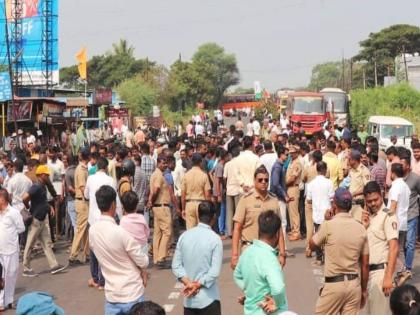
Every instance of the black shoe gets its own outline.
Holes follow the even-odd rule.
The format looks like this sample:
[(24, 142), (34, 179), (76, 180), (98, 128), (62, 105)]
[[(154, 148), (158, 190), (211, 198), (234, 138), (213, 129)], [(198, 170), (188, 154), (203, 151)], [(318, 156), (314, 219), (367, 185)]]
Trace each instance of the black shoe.
[(158, 269), (171, 269), (171, 262), (167, 261), (160, 261), (159, 263), (158, 261), (156, 265)]
[(70, 267), (74, 267), (82, 265), (83, 265), (85, 264), (81, 261), (77, 259), (73, 260), (69, 259), (68, 262), (68, 266)]

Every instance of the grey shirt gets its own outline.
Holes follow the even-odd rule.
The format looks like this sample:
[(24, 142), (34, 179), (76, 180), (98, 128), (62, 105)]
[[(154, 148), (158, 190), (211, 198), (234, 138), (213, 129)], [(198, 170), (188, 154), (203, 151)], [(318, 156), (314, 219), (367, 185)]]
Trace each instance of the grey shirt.
[(415, 172), (410, 172), (407, 177), (403, 178), (408, 186), (409, 186), (410, 190), (409, 206), (408, 213), (408, 221), (418, 216), (419, 216), (419, 205), (420, 183), (420, 176), (414, 173)]

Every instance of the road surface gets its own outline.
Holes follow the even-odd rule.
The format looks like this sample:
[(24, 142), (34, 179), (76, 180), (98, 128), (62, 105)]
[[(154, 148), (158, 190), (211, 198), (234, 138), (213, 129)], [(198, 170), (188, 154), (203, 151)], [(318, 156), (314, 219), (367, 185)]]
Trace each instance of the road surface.
[[(57, 304), (64, 308), (67, 315), (80, 315), (103, 314), (104, 306), (104, 292), (86, 286), (89, 278), (89, 265), (84, 265), (69, 269), (66, 273), (51, 276), (48, 272), (47, 260), (40, 254), (32, 261), (35, 272), (45, 272), (36, 278), (26, 278), (19, 275), (16, 291), (17, 298), (25, 293), (36, 290), (49, 292), (55, 296)], [(306, 315), (313, 314), (319, 288), (322, 282), (322, 268), (310, 266), (312, 260), (304, 257), (304, 241), (290, 243), (289, 249), (296, 254), (296, 258), (288, 258), (285, 270), (286, 287), (289, 304), (289, 308), (300, 315)], [(158, 270), (152, 267), (150, 270), (151, 276), (146, 292), (147, 299), (154, 301), (164, 306), (168, 314), (182, 314), (182, 297), (180, 293), (180, 288), (170, 270)], [(242, 308), (236, 301), (240, 293), (233, 280), (230, 265), (230, 257), (231, 243), (228, 239), (224, 244), (224, 255), (222, 273), (219, 282), (221, 293), (222, 314), (242, 314)], [(66, 252), (69, 243), (60, 243), (56, 251), (57, 258), (63, 265), (69, 256)], [(410, 282), (418, 286), (420, 282), (420, 253), (416, 251), (417, 258), (415, 260), (414, 277)], [(5, 314), (14, 314), (10, 311)]]

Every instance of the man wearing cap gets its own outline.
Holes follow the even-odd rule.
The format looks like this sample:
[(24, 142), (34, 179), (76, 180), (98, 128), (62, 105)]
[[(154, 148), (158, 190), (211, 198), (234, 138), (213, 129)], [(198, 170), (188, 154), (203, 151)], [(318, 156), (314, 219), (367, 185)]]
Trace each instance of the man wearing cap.
[[(272, 210), (279, 216), (281, 215), (279, 202), (276, 196), (268, 191), (269, 183), (269, 176), (268, 172), (264, 166), (259, 166), (254, 174), (254, 183), (255, 189), (240, 199), (233, 219), (234, 221), (234, 228), (232, 240), (232, 249), (231, 268), (235, 269), (240, 255), (248, 246), (252, 244), (254, 240), (258, 238), (259, 227), (258, 222), (258, 217), (263, 211)], [(281, 229), (278, 242), (279, 256), (282, 265), (284, 267), (286, 256), (284, 237)]]
[(349, 157), (349, 164), (350, 168), (349, 172), (350, 184), (349, 190), (353, 198), (353, 206), (351, 210), (351, 214), (357, 221), (361, 222), (362, 218), (362, 213), (364, 206), (364, 202), (363, 189), (367, 183), (371, 180), (370, 170), (360, 162), (361, 156), (359, 151), (355, 150), (351, 150)]
[(49, 179), (50, 173), (47, 165), (39, 165), (36, 170), (36, 174), (38, 178), (38, 182), (33, 184), (27, 193), (23, 194), (23, 201), (27, 209), (30, 208), (30, 212), (33, 218), (28, 230), (27, 240), (23, 256), (23, 276), (33, 277), (39, 275), (35, 273), (31, 267), (31, 251), (36, 241), (39, 241), (49, 264), (51, 273), (55, 274), (60, 272), (67, 267), (59, 265), (52, 250), (52, 244), (48, 220), (48, 212), (53, 216), (55, 215), (53, 207), (48, 204), (47, 197), (47, 191), (46, 184)]
[(88, 238), (88, 218), (89, 212), (88, 201), (85, 199), (84, 192), (88, 176), (88, 170), (87, 166), (89, 159), (89, 152), (88, 148), (82, 148), (79, 153), (79, 163), (75, 170), (74, 180), (75, 196), (76, 223), (75, 234), (73, 239), (69, 261), (71, 264), (75, 262), (86, 262), (86, 257), (89, 251)]
[(365, 186), (363, 191), (368, 211), (363, 212), (362, 222), (367, 230), (367, 234), (369, 247), (369, 269), (368, 300), (360, 315), (391, 315), (391, 311), (389, 305), (389, 295), (393, 288), (393, 276), (395, 269), (399, 250), (398, 239), (399, 234), (398, 229), (398, 222), (397, 215), (391, 212), (385, 207), (382, 196), (381, 188), (377, 182), (371, 181)]
[(286, 176), (287, 195), (288, 195), (290, 199), (289, 204), (289, 214), (291, 226), (291, 231), (289, 234), (289, 241), (296, 241), (301, 239), (300, 229), (300, 225), (299, 202), (300, 193), (299, 186), (301, 182), (302, 172), (302, 166), (299, 161), (299, 147), (294, 145), (289, 147), (289, 152), (292, 159), (287, 169)]
[(195, 227), (198, 223), (198, 205), (204, 201), (211, 201), (211, 188), (209, 179), (206, 173), (202, 169), (202, 156), (198, 153), (194, 153), (192, 156), (192, 162), (193, 166), (185, 175), (182, 180), (181, 187), (181, 193), (182, 215), (186, 222), (186, 228), (189, 229)]
[(327, 220), (322, 223), (318, 231), (313, 237), (310, 242), (310, 246), (312, 250), (324, 247), (325, 255), (325, 264), (324, 268), (325, 282), (317, 302), (315, 315), (357, 314), (360, 307), (363, 307), (367, 297), (367, 286), (369, 270), (369, 250), (366, 229), (352, 217), (349, 212), (352, 207), (352, 196), (350, 192), (343, 188), (338, 188), (335, 193), (334, 198), (333, 211), (329, 211), (327, 217), (334, 216), (331, 220)]

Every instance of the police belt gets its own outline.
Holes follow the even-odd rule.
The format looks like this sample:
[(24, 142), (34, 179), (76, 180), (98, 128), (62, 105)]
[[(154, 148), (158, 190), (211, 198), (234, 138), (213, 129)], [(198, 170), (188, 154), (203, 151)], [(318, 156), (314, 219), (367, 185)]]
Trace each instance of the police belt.
[(248, 241), (242, 240), (241, 242), (242, 246), (249, 246), (253, 244), (253, 242), (252, 241)]
[(385, 269), (385, 265), (386, 267), (385, 263), (382, 263), (378, 264), (370, 264), (369, 267), (369, 271), (374, 271), (378, 270)]
[(358, 278), (358, 274), (343, 274), (339, 275), (331, 277), (325, 277), (325, 283), (332, 283), (341, 282), (347, 279), (348, 281), (353, 280)]
[(170, 205), (168, 204), (154, 204), (153, 207), (170, 207)]
[(186, 200), (186, 202), (204, 202), (207, 200), (197, 199), (190, 199)]

